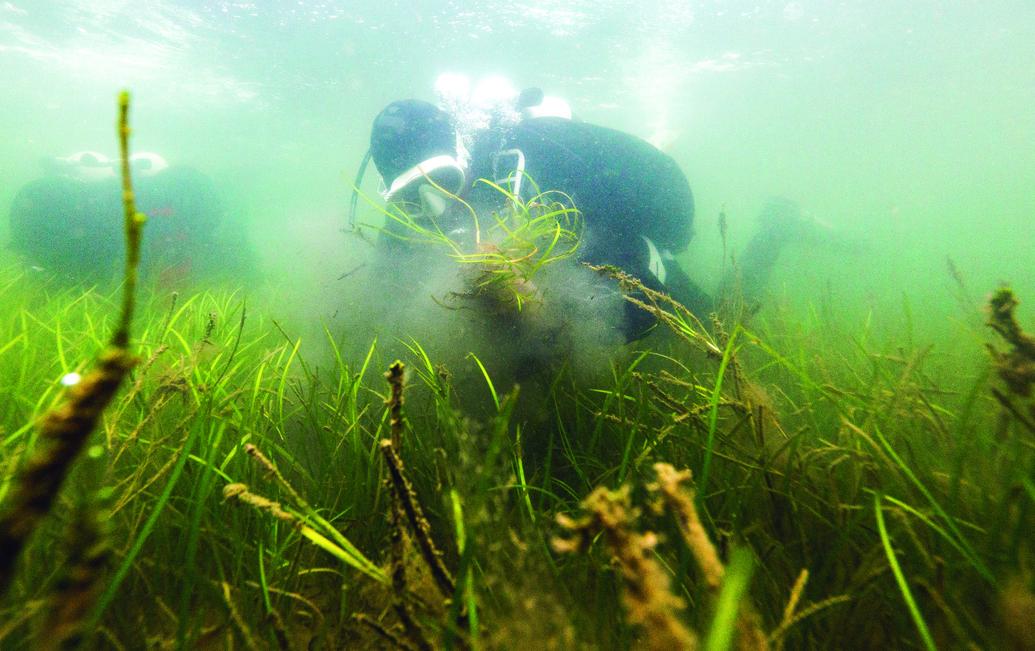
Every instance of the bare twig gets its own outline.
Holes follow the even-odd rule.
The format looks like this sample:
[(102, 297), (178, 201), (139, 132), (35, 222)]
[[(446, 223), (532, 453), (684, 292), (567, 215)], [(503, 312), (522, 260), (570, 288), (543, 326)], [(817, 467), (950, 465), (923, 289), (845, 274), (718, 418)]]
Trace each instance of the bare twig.
[(443, 597), (451, 599), (455, 591), (455, 582), (442, 559), (443, 554), (436, 546), (431, 537), (431, 528), (409, 480), (405, 475), (404, 467), (390, 440), (382, 440), (380, 446), (389, 470), (393, 494), (399, 501), (401, 510), (417, 544), (418, 548), (434, 579), (435, 583)]
[(13, 578), (15, 563), (28, 538), (49, 511), (65, 478), (106, 408), (137, 360), (128, 350), (131, 323), (134, 311), (143, 217), (136, 209), (130, 173), (128, 141), (130, 130), (128, 123), (129, 95), (124, 92), (120, 95), (118, 129), (122, 159), (122, 179), (124, 220), (126, 243), (126, 262), (122, 304), (118, 325), (106, 350), (99, 355), (97, 367), (70, 389), (64, 403), (46, 414), (41, 425), (36, 449), (13, 489), (9, 505), (0, 519), (0, 594), (5, 593)]

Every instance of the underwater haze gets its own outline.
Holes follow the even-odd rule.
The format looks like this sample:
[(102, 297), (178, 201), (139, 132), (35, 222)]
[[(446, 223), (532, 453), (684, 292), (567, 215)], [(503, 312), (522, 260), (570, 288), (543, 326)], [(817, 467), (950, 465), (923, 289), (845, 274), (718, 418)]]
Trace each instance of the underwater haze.
[[(0, 648), (752, 649), (1035, 648), (1035, 1), (892, 2), (628, 0), (410, 1), (0, 0)], [(652, 264), (665, 256), (644, 236), (656, 284), (581, 263), (593, 240), (568, 204), (510, 197), (503, 215), (482, 212), (447, 235), (384, 203), (375, 164), (360, 174), (376, 116), (395, 99), (435, 101), (441, 75), (509, 82), (565, 99), (578, 121), (631, 133), (671, 157), (693, 188), (693, 240), (668, 265), (669, 285)], [(123, 272), (123, 231), (134, 223), (122, 186), (116, 123), (122, 90), (129, 91), (136, 208), (147, 214), (135, 319), (125, 328), (135, 272)], [(718, 301), (696, 315), (680, 305), (678, 268)], [(753, 253), (776, 258), (760, 294), (749, 296)], [(767, 251), (756, 236), (784, 217), (792, 234)], [(675, 181), (640, 201), (686, 193)], [(644, 157), (642, 169), (667, 170), (668, 157)], [(630, 312), (655, 325), (630, 335)]]
[[(772, 288), (792, 300), (810, 301), (829, 289), (851, 314), (900, 315), (905, 295), (932, 337), (951, 336), (944, 322), (954, 305), (945, 263), (949, 256), (973, 290), (984, 294), (1002, 280), (1035, 290), (1035, 19), (1035, 6), (1028, 2), (960, 3), (691, 2), (373, 3), (298, 2), (42, 1), (0, 3), (0, 81), (4, 90), (0, 127), (6, 135), (0, 151), (0, 205), (8, 206), (19, 186), (39, 175), (39, 159), (84, 150), (112, 151), (112, 99), (122, 87), (135, 93), (137, 146), (211, 175), (239, 213), (269, 269), (286, 280), (313, 267), (334, 267), (340, 251), (329, 247), (345, 222), (345, 207), (375, 114), (391, 100), (412, 97), (434, 101), (433, 80), (443, 72), (507, 76), (519, 87), (535, 85), (567, 99), (580, 118), (642, 136), (672, 155), (687, 174), (697, 200), (697, 236), (684, 260), (691, 276), (714, 286), (723, 262), (717, 215), (727, 212), (731, 250), (746, 241), (766, 197), (788, 197), (837, 231), (849, 247), (798, 247), (785, 252)], [(324, 275), (334, 278), (351, 268), (342, 262)], [(363, 187), (375, 190), (373, 169)]]

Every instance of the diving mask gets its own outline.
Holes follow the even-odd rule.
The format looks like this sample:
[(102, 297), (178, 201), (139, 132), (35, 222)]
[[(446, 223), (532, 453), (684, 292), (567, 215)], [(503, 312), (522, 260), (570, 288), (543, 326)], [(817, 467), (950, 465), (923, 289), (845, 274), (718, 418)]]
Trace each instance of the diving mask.
[(458, 161), (451, 156), (442, 155), (421, 162), (398, 176), (383, 194), (386, 201), (399, 207), (412, 217), (437, 218), (445, 212), (451, 199), (460, 193), (464, 185), (465, 175)]

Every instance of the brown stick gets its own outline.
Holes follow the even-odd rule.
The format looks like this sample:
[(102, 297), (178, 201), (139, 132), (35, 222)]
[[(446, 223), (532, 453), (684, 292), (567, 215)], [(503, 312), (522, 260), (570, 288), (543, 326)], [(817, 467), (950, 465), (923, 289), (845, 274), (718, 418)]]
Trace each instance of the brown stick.
[(423, 512), (411, 483), (404, 473), (403, 465), (390, 440), (382, 440), (380, 446), (389, 470), (393, 492), (397, 499), (422, 556), (425, 561), (440, 592), (446, 598), (452, 598), (455, 591), (455, 582), (442, 560), (442, 552), (438, 550), (431, 536), (430, 524)]
[(120, 95), (118, 129), (122, 159), (123, 204), (126, 240), (126, 265), (122, 307), (118, 326), (107, 349), (99, 355), (98, 367), (70, 389), (66, 401), (45, 416), (41, 425), (36, 449), (13, 489), (9, 504), (0, 518), (0, 596), (6, 592), (13, 578), (16, 561), (28, 538), (47, 514), (71, 466), (83, 448), (105, 408), (109, 405), (125, 377), (138, 361), (128, 351), (130, 327), (135, 304), (135, 292), (143, 216), (136, 212), (129, 165), (128, 139), (130, 131), (128, 124), (129, 95), (124, 92)]
[(396, 360), (384, 375), (390, 386), (390, 396), (387, 402), (389, 410), (389, 421), (392, 444), (396, 451), (401, 451), (402, 447), (403, 414), (402, 416), (404, 367), (403, 362)]

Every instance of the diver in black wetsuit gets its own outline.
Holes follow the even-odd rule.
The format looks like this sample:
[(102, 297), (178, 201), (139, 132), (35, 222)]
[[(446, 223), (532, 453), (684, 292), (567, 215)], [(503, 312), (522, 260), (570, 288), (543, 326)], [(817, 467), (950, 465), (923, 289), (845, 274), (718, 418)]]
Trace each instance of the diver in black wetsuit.
[[(119, 162), (96, 152), (86, 151), (44, 161), (45, 175), (24, 185), (15, 196), (10, 209), (10, 247), (22, 254), (32, 266), (64, 279), (101, 282), (120, 277), (124, 245), (121, 184), (117, 172)], [(230, 224), (215, 184), (207, 176), (190, 167), (168, 164), (159, 154), (140, 152), (131, 157), (131, 166), (138, 209), (148, 216), (144, 234), (141, 269), (161, 282), (170, 283), (223, 271), (233, 272), (237, 278), (252, 271), (251, 251), (244, 241), (244, 229)]]
[[(524, 174), (541, 191), (560, 190), (584, 216), (585, 228), (579, 255), (582, 261), (596, 265), (613, 265), (639, 279), (647, 287), (667, 293), (698, 315), (705, 316), (713, 309), (711, 299), (688, 278), (673, 256), (686, 250), (693, 234), (694, 198), (688, 182), (674, 160), (645, 141), (623, 132), (587, 123), (555, 117), (539, 117), (525, 120), (508, 132), (503, 141), (502, 150), (518, 150), (524, 155)], [(623, 330), (630, 341), (643, 335), (654, 324), (650, 315), (628, 302)], [(478, 194), (487, 202), (499, 194), (480, 184), (472, 189), (472, 202), (480, 204)], [(474, 178), (491, 177), (492, 170), (477, 167), (485, 161), (476, 157), (471, 163)]]
[[(461, 197), (481, 215), (500, 210), (507, 199), (491, 186), (473, 183), (478, 179), (509, 179), (511, 189), (525, 201), (540, 193), (555, 191), (565, 194), (582, 215), (584, 226), (579, 256), (584, 263), (615, 265), (652, 289), (664, 291), (702, 318), (715, 309), (714, 301), (690, 279), (673, 257), (686, 249), (693, 235), (694, 199), (688, 181), (673, 159), (642, 139), (626, 133), (564, 117), (539, 116), (534, 109), (543, 99), (542, 93), (534, 89), (522, 93), (514, 105), (519, 118), (489, 124), (467, 139), (450, 114), (434, 105), (417, 99), (391, 102), (373, 121), (370, 155), (385, 184), (384, 198), (389, 202), (405, 203), (449, 230), (450, 214), (463, 215), (450, 194)], [(744, 266), (746, 279), (762, 282), (787, 237), (763, 224), (764, 250), (757, 263)], [(654, 324), (653, 316), (627, 302), (621, 330), (629, 342), (645, 335)], [(760, 248), (755, 241), (748, 248)]]

